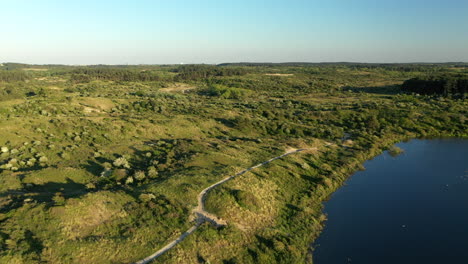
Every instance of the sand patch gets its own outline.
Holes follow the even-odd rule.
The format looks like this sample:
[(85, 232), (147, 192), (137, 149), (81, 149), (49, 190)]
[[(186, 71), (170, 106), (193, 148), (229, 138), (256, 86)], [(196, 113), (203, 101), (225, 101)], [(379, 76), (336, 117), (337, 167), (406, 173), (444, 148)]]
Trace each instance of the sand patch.
[(196, 88), (195, 86), (191, 86), (186, 84), (178, 83), (166, 88), (162, 88), (158, 90), (161, 92), (182, 92), (182, 93)]
[(79, 103), (87, 108), (94, 110), (98, 112), (111, 110), (115, 106), (114, 102), (110, 99), (106, 98), (83, 97), (78, 99)]
[(289, 74), (273, 73), (264, 74), (267, 76), (280, 76), (285, 77), (290, 76), (294, 76), (294, 74)]
[(48, 69), (46, 68), (24, 68), (21, 70), (28, 71), (48, 71)]

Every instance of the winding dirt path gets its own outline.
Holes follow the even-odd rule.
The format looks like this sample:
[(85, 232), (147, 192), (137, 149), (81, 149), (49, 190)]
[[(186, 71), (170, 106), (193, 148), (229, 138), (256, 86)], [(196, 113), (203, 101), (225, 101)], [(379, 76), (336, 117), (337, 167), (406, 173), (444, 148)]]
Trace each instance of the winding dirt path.
[(194, 232), (199, 226), (205, 222), (209, 222), (217, 226), (222, 226), (227, 225), (225, 221), (206, 211), (204, 207), (204, 203), (207, 193), (214, 188), (236, 177), (246, 173), (254, 169), (265, 165), (273, 161), (284, 157), (292, 154), (308, 150), (315, 150), (318, 148), (307, 148), (305, 149), (291, 149), (285, 153), (279, 156), (270, 159), (264, 162), (251, 167), (240, 172), (215, 183), (201, 191), (197, 197), (198, 203), (197, 207), (193, 211), (193, 213), (196, 217), (196, 223), (191, 228), (156, 252), (142, 260), (135, 262), (135, 264), (144, 264), (149, 263), (175, 246), (179, 243), (183, 241), (186, 237)]

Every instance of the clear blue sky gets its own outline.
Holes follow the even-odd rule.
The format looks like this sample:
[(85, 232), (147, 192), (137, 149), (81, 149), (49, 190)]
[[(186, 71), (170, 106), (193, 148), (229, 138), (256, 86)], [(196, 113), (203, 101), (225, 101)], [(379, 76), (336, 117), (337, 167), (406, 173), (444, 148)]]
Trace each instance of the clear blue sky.
[(248, 61), (255, 62), (282, 62), (301, 61), (312, 62), (335, 61), (376, 62), (423, 62), (468, 61), (468, 0), (252, 0), (74, 0), (0, 0), (0, 62), (10, 61), (40, 64), (52, 63), (73, 64), (117, 64), (212, 63)]

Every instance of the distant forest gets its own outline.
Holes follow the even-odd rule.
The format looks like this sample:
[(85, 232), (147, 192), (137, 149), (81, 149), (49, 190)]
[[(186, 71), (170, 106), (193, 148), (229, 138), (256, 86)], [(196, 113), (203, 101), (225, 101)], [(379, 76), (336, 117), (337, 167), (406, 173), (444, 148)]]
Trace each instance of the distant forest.
[[(66, 75), (70, 76), (69, 80), (74, 83), (86, 83), (96, 80), (123, 82), (194, 82), (202, 80), (210, 82), (220, 77), (235, 76), (242, 76), (250, 73), (261, 72), (267, 72), (271, 69), (278, 69), (282, 67), (296, 67), (300, 70), (292, 70), (293, 73), (298, 72), (305, 73), (299, 69), (306, 68), (322, 68), (334, 71), (334, 69), (345, 68), (356, 70), (379, 70), (415, 73), (420, 72), (421, 76), (407, 80), (401, 86), (403, 92), (416, 93), (423, 95), (438, 95), (456, 98), (465, 98), (468, 86), (468, 63), (413, 63), (391, 64), (367, 63), (306, 63), (293, 62), (289, 63), (226, 63), (215, 65), (202, 64), (184, 65), (94, 65), (85, 67), (81, 66), (53, 65), (31, 65), (16, 63), (6, 63), (0, 64), (0, 82), (26, 81), (36, 77), (35, 71), (53, 69), (49, 74), (57, 76)], [(450, 69), (458, 69), (458, 74), (450, 73)]]
[(367, 68), (382, 68), (386, 70), (393, 70), (410, 72), (421, 71), (431, 71), (437, 68), (443, 67), (464, 68), (468, 68), (468, 63), (462, 62), (433, 63), (367, 63), (345, 62), (323, 62), (319, 63), (297, 62), (273, 63), (257, 63), (242, 62), (238, 63), (226, 63), (218, 64), (218, 66), (222, 66), (263, 67), (276, 67), (280, 66), (297, 67), (346, 67), (358, 69)]
[(89, 82), (93, 80), (101, 80), (124, 81), (143, 81), (141, 82), (150, 81), (158, 81), (162, 78), (157, 74), (147, 71), (141, 71), (130, 69), (111, 68), (103, 67), (100, 68), (79, 68), (72, 71), (71, 80), (74, 82)]
[(178, 73), (175, 79), (180, 81), (181, 80), (196, 80), (220, 76), (238, 76), (247, 74), (248, 71), (243, 68), (237, 67), (222, 67), (211, 65), (185, 65), (181, 66), (173, 71)]
[(30, 76), (24, 72), (22, 71), (0, 71), (0, 82), (5, 82), (20, 81), (24, 81), (30, 78)]
[(408, 92), (412, 92), (425, 95), (430, 95), (435, 94), (442, 95), (447, 97), (460, 98), (466, 98), (466, 94), (468, 89), (468, 75), (446, 75), (444, 76), (430, 76), (413, 78), (404, 82), (402, 86), (402, 90)]

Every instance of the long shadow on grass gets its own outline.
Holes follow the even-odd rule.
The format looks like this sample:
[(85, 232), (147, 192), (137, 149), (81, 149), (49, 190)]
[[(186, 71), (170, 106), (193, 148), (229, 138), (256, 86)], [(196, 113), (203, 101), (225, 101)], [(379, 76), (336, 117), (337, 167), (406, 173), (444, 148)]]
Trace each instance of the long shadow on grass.
[(342, 87), (342, 90), (345, 91), (359, 92), (375, 94), (384, 95), (394, 95), (402, 92), (399, 85), (386, 85), (388, 86), (384, 86), (364, 87), (352, 87), (348, 86)]
[(47, 207), (54, 205), (62, 199), (79, 197), (89, 193), (85, 185), (80, 183), (75, 182), (71, 179), (67, 178), (65, 183), (55, 182), (50, 182), (40, 185), (28, 185), (22, 189), (18, 190), (12, 190), (0, 193), (0, 213), (21, 207), (24, 203), (33, 202), (47, 203)]
[(108, 163), (112, 163), (113, 161), (111, 160), (99, 157), (100, 158), (96, 158), (96, 161), (92, 160), (91, 159), (87, 161), (87, 164), (83, 166), (84, 168), (85, 169), (92, 174), (98, 176), (100, 176), (104, 169), (103, 164), (107, 162)]

